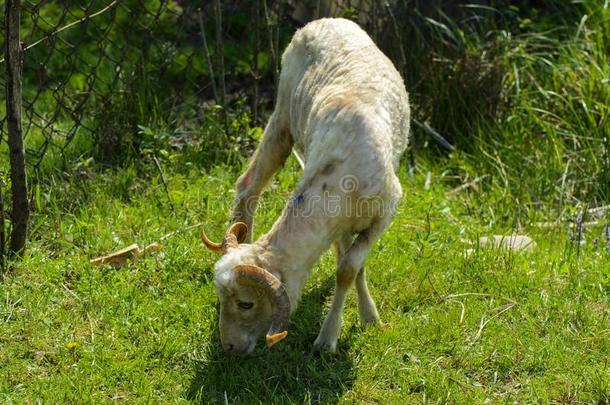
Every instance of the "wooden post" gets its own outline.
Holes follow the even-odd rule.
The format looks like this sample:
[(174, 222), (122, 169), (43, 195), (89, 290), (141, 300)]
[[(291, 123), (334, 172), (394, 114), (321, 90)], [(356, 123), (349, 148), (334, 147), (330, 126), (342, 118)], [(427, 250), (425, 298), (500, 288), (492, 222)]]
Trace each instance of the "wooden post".
[(2, 280), (2, 276), (5, 270), (5, 263), (6, 259), (5, 252), (5, 216), (4, 205), (3, 188), (5, 185), (0, 177), (0, 281)]
[(12, 197), (12, 211), (11, 215), (12, 229), (9, 251), (9, 255), (21, 255), (25, 247), (29, 214), (29, 209), (27, 195), (27, 183), (25, 167), (25, 156), (21, 120), (21, 89), (22, 51), (19, 32), (20, 22), (21, 0), (6, 0), (5, 17), (6, 46), (5, 50), (7, 119), (10, 162), (11, 193)]

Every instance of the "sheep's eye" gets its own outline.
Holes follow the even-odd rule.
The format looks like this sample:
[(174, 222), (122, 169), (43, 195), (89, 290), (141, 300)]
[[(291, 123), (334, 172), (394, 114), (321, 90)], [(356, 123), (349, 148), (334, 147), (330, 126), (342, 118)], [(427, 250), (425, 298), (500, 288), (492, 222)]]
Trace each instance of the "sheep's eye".
[(253, 303), (251, 302), (240, 302), (242, 301), (238, 302), (238, 306), (242, 309), (247, 310), (251, 309), (253, 307)]

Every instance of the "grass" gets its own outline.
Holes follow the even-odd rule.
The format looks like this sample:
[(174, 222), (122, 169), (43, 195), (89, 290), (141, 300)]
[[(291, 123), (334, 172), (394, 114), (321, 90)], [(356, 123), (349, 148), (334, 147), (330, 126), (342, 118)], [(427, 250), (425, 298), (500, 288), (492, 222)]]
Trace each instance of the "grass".
[[(569, 239), (566, 225), (549, 229), (530, 227), (521, 230), (536, 239), (538, 246), (532, 253), (513, 253), (467, 245), (479, 235), (513, 231), (471, 214), (470, 207), (478, 193), (470, 190), (448, 198), (444, 175), (433, 168), (432, 189), (424, 190), (425, 175), (406, 176), (404, 167), (400, 174), (407, 194), (390, 229), (373, 250), (368, 261), (370, 285), (386, 327), (359, 328), (353, 293), (350, 298), (337, 354), (310, 355), (310, 350), (332, 296), (334, 261), (327, 253), (314, 268), (301, 303), (291, 323), (289, 339), (270, 351), (261, 346), (249, 359), (222, 354), (217, 333), (217, 301), (212, 281), (215, 256), (201, 248), (197, 230), (181, 232), (165, 241), (163, 251), (120, 269), (90, 267), (87, 259), (134, 242), (142, 245), (204, 219), (216, 237), (223, 229), (232, 197), (234, 171), (219, 167), (207, 173), (193, 167), (167, 173), (175, 212), (169, 209), (163, 186), (152, 168), (129, 168), (85, 180), (57, 183), (55, 187), (42, 191), (27, 255), (0, 284), (0, 398), (7, 402), (169, 401), (261, 403), (342, 402), (573, 402), (602, 403), (610, 402), (610, 259), (604, 244), (591, 242), (601, 232), (598, 228), (587, 232), (588, 242), (578, 250)], [(269, 228), (298, 179), (299, 171), (291, 161), (271, 185), (257, 218), (257, 233)]]
[[(487, 8), (463, 7), (462, 19), (449, 17), (441, 13), (422, 21), (420, 17), (406, 27), (417, 40), (407, 41), (406, 81), (414, 106), (414, 116), (420, 121), (426, 121), (462, 152), (457, 158), (452, 173), (463, 176), (467, 172), (463, 163), (467, 160), (473, 172), (489, 174), (511, 199), (520, 201), (514, 214), (516, 222), (532, 220), (529, 216), (537, 211), (552, 208), (558, 216), (566, 206), (582, 203), (602, 204), (610, 198), (610, 137), (608, 121), (610, 114), (610, 66), (608, 62), (608, 45), (610, 41), (610, 8), (606, 2), (586, 1), (580, 2), (547, 2), (550, 8), (542, 11), (534, 7), (499, 7), (492, 12)], [(419, 127), (415, 126), (416, 146), (427, 151), (430, 139)], [(390, 52), (397, 47), (394, 42), (388, 42)]]

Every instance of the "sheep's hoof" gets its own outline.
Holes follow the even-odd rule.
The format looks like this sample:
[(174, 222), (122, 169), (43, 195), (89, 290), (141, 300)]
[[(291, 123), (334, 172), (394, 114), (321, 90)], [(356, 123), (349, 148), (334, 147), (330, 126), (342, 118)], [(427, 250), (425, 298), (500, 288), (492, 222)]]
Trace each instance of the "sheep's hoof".
[(369, 326), (382, 325), (383, 325), (378, 316), (365, 316), (361, 317), (361, 326), (363, 329)]
[(325, 351), (333, 354), (337, 352), (336, 351), (337, 341), (330, 341), (325, 338), (321, 336), (318, 336), (318, 337), (315, 341), (313, 346), (312, 353), (318, 353), (322, 351)]

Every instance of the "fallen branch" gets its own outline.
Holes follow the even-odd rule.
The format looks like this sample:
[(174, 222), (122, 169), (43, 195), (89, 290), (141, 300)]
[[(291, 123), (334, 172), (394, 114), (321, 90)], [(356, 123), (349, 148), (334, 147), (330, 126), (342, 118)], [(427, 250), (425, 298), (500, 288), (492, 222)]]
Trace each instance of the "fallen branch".
[(160, 174), (162, 182), (164, 186), (165, 192), (167, 196), (170, 206), (171, 210), (174, 211), (174, 206), (171, 197), (168, 184), (161, 167), (160, 163), (155, 155), (153, 153), (152, 157), (157, 168)]
[(407, 229), (414, 229), (421, 232), (425, 232), (425, 228), (422, 226), (414, 224), (406, 223), (401, 226)]
[(203, 226), (203, 222), (200, 222), (189, 226), (185, 228), (180, 229), (167, 234), (159, 238), (159, 242), (161, 242), (177, 234), (196, 228), (199, 228)]
[[(604, 206), (594, 207), (586, 210), (587, 215), (594, 219), (594, 220), (586, 222), (581, 222), (580, 225), (586, 228), (586, 227), (599, 226), (603, 224), (600, 220), (610, 211), (610, 205), (606, 205)], [(568, 222), (572, 222), (573, 218), (562, 219), (560, 218), (554, 221), (540, 222), (534, 223), (533, 225), (540, 228), (553, 228)]]
[(205, 28), (200, 7), (197, 10), (200, 29), (204, 50), (208, 67), (209, 75), (212, 86), (212, 88), (214, 99), (217, 104), (220, 102), (218, 95), (218, 91), (216, 85), (214, 74), (213, 65), (211, 59), (206, 37)]
[[(556, 221), (552, 222), (539, 222), (532, 224), (536, 227), (543, 228), (553, 228), (565, 224), (561, 221)], [(590, 221), (588, 222), (584, 222), (580, 224), (582, 226), (586, 228), (587, 227), (599, 226), (603, 223), (599, 221)], [(574, 224), (570, 224), (571, 226)]]
[(501, 299), (509, 302), (516, 305), (518, 303), (517, 302), (509, 298), (495, 295), (487, 293), (467, 292), (466, 293), (462, 293), (450, 294), (443, 297), (441, 298), (446, 299), (452, 299), (456, 298), (472, 296), (475, 297), (482, 297), (496, 299)]
[(90, 260), (90, 264), (97, 266), (105, 264), (109, 264), (116, 268), (123, 267), (127, 262), (127, 260), (135, 261), (141, 257), (151, 252), (159, 252), (162, 248), (161, 242), (175, 235), (189, 230), (195, 228), (201, 227), (203, 223), (197, 223), (184, 228), (180, 229), (162, 236), (158, 241), (152, 243), (141, 249), (138, 244), (133, 244), (104, 256), (101, 256)]
[(589, 215), (596, 218), (600, 218), (604, 216), (610, 209), (610, 205), (607, 205), (603, 206), (591, 208), (587, 210)]
[(128, 259), (134, 261), (140, 257), (152, 251), (160, 251), (162, 247), (158, 242), (154, 242), (141, 250), (138, 244), (133, 244), (117, 251), (113, 252), (108, 255), (89, 260), (92, 265), (98, 265), (109, 264), (116, 268), (124, 266)]
[(412, 117), (412, 121), (421, 128), (433, 138), (438, 144), (446, 149), (451, 152), (455, 151), (455, 147), (449, 142), (426, 122), (423, 123)]

